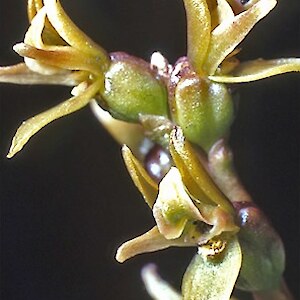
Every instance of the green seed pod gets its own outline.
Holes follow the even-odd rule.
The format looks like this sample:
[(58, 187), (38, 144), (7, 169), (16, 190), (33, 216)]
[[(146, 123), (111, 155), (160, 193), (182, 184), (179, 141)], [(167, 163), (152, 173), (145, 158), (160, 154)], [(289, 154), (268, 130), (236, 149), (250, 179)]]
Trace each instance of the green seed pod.
[(99, 100), (101, 106), (110, 112), (114, 118), (130, 122), (139, 122), (139, 115), (147, 114), (151, 115), (168, 116), (167, 97), (167, 90), (163, 83), (155, 72), (151, 69), (149, 64), (142, 60), (124, 53), (113, 53), (111, 56), (111, 64), (108, 70), (105, 74), (105, 90), (102, 95), (102, 99)]
[(210, 81), (204, 78), (200, 78), (191, 68), (188, 62), (184, 60), (176, 64), (173, 71), (177, 70), (177, 74), (172, 73), (171, 80), (171, 86), (173, 83), (173, 97), (171, 100), (171, 105), (173, 117), (177, 124), (181, 126), (187, 139), (192, 142), (201, 146), (204, 150), (208, 151), (217, 140), (227, 135), (233, 120), (233, 104), (231, 96), (228, 90), (224, 84), (216, 83)]
[(239, 241), (242, 249), (243, 257), (242, 265), (239, 277), (237, 282), (236, 287), (242, 290), (249, 291), (263, 291), (275, 289), (275, 290), (279, 287), (285, 265), (285, 255), (283, 245), (281, 240), (264, 215), (259, 209), (248, 202), (236, 203), (237, 208), (240, 221), (240, 230), (238, 234)]

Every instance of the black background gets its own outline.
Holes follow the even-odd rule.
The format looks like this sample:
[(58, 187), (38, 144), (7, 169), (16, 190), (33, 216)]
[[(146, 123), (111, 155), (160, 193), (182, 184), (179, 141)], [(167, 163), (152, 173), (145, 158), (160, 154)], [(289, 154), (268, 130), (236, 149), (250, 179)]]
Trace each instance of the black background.
[[(48, 87), (0, 85), (0, 128), (1, 250), (1, 300), (22, 300), (144, 299), (148, 299), (139, 275), (141, 267), (148, 262), (156, 262), (165, 278), (179, 288), (182, 273), (196, 249), (175, 248), (156, 253), (139, 256), (121, 265), (114, 260), (116, 249), (124, 241), (144, 232), (154, 224), (150, 211), (133, 185), (124, 167), (118, 146), (99, 125), (88, 107), (53, 123), (32, 138), (24, 150), (11, 160), (5, 158), (11, 140), (18, 125), (27, 118), (69, 97), (69, 89), (62, 87)], [(299, 74), (287, 74), (262, 81), (239, 86), (240, 99), (239, 113), (232, 130), (231, 142), (235, 155), (236, 165), (243, 181), (255, 200), (265, 211), (282, 237), (286, 247), (287, 257), (286, 280), (295, 294), (299, 293), (299, 189), (299, 132), (298, 128), (299, 110)], [(176, 58), (185, 54), (185, 18), (181, 1), (167, 0), (96, 1), (88, 0), (66, 1), (62, 2), (69, 15), (86, 33), (110, 52), (120, 50), (148, 59), (153, 51), (159, 50), (173, 63)], [(296, 56), (299, 48), (299, 4), (297, 0), (281, 0), (276, 9), (256, 27), (242, 45), (243, 50), (239, 57), (245, 60), (261, 57), (268, 58)], [(27, 24), (25, 7), (26, 1), (11, 0), (0, 2), (0, 65), (8, 65), (22, 61), (11, 49), (12, 45), (22, 40)]]

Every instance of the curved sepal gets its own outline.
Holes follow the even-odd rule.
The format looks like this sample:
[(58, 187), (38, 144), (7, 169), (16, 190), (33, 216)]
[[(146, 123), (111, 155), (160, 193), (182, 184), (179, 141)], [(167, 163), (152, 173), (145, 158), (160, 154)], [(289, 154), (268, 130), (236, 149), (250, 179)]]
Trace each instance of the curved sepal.
[(212, 31), (210, 45), (208, 51), (208, 55), (205, 61), (204, 68), (208, 75), (213, 75), (221, 63), (235, 48), (246, 36), (256, 23), (264, 17), (274, 8), (276, 4), (276, 0), (261, 0), (247, 10), (237, 15), (231, 20), (226, 20), (223, 22)]
[(202, 74), (202, 66), (204, 62), (207, 52), (208, 47), (210, 42), (211, 20), (210, 13), (207, 4), (206, 0), (184, 0), (185, 10), (186, 8), (187, 22), (188, 56), (194, 68), (198, 75)]
[(129, 148), (125, 144), (122, 148), (122, 152), (123, 158), (129, 173), (136, 186), (143, 196), (147, 204), (152, 208), (156, 199), (158, 192), (158, 186), (156, 182), (150, 177), (142, 165), (134, 156)]
[(22, 124), (18, 129), (12, 141), (11, 147), (7, 156), (9, 158), (13, 157), (16, 153), (20, 151), (32, 136), (45, 126), (51, 122), (66, 115), (70, 114), (80, 109), (88, 104), (88, 103), (99, 90), (102, 84), (102, 80), (98, 80), (88, 87), (80, 94), (69, 99), (46, 111), (39, 114), (23, 122)]
[(289, 72), (300, 72), (300, 58), (280, 58), (282, 59), (267, 60), (259, 59), (251, 61), (240, 63), (231, 73), (222, 75), (209, 76), (209, 79), (213, 81), (225, 83), (236, 83), (249, 82), (258, 80), (281, 74)]
[(195, 151), (190, 143), (185, 138), (182, 130), (180, 127), (176, 127), (171, 133), (170, 146), (170, 152), (177, 167), (180, 171), (184, 183), (191, 194), (201, 202), (215, 206), (219, 206), (229, 213), (233, 213), (233, 208), (228, 200), (219, 189), (213, 181), (201, 163)]
[(118, 248), (116, 256), (116, 260), (121, 263), (130, 258), (139, 254), (151, 252), (160, 250), (165, 249), (172, 246), (182, 246), (183, 242), (177, 239), (173, 240), (168, 240), (161, 234), (156, 226), (144, 234), (124, 243)]
[(59, 0), (44, 0), (44, 5), (47, 11), (47, 16), (50, 22), (55, 29), (64, 40), (71, 46), (89, 55), (95, 56), (99, 58), (104, 66), (107, 66), (109, 59), (106, 53), (99, 45), (94, 42), (75, 25), (65, 12), (60, 4)]

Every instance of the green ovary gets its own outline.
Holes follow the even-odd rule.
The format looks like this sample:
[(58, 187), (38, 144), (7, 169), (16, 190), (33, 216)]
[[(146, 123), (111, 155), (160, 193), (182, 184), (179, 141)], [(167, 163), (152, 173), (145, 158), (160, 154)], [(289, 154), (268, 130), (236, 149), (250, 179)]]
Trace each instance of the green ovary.
[(139, 115), (153, 115), (168, 116), (167, 93), (165, 86), (148, 69), (126, 61), (118, 61), (112, 63), (105, 77), (105, 91), (102, 96), (104, 100), (108, 110), (115, 118), (130, 122), (138, 122), (139, 118)]

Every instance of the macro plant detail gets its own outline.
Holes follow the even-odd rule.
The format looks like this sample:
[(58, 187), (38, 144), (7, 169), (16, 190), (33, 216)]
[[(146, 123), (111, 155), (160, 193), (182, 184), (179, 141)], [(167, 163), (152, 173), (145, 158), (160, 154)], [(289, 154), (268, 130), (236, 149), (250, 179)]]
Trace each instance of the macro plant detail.
[[(153, 53), (150, 63), (123, 52), (108, 53), (83, 33), (69, 18), (58, 0), (28, 0), (28, 16), (30, 24), (23, 41), (12, 48), (24, 59), (24, 63), (0, 68), (0, 82), (23, 84), (43, 84), (64, 85), (72, 87), (72, 97), (58, 105), (23, 122), (15, 134), (8, 155), (9, 159), (20, 151), (33, 135), (49, 123), (89, 105), (100, 122), (123, 147), (122, 152), (126, 166), (133, 181), (152, 211), (156, 224), (150, 231), (121, 245), (115, 257), (120, 263), (138, 254), (160, 250), (173, 246), (184, 247), (194, 247), (198, 250), (183, 277), (181, 293), (177, 292), (160, 278), (152, 266), (143, 270), (143, 277), (149, 294), (155, 299), (230, 299), (235, 288), (253, 293), (254, 299), (292, 299), (282, 279), (285, 264), (284, 249), (280, 238), (262, 212), (255, 204), (240, 182), (233, 165), (233, 155), (227, 142), (234, 116), (234, 101), (230, 92), (230, 84), (254, 81), (288, 72), (300, 71), (300, 58), (284, 58), (269, 60), (259, 59), (252, 61), (240, 62), (236, 57), (241, 49), (237, 48), (253, 27), (275, 7), (276, 0), (239, 1), (235, 0), (184, 0), (187, 20), (187, 56), (179, 58), (172, 66), (160, 52)], [(155, 170), (148, 166), (147, 153), (156, 148), (160, 157), (165, 157), (164, 161), (158, 160)]]

